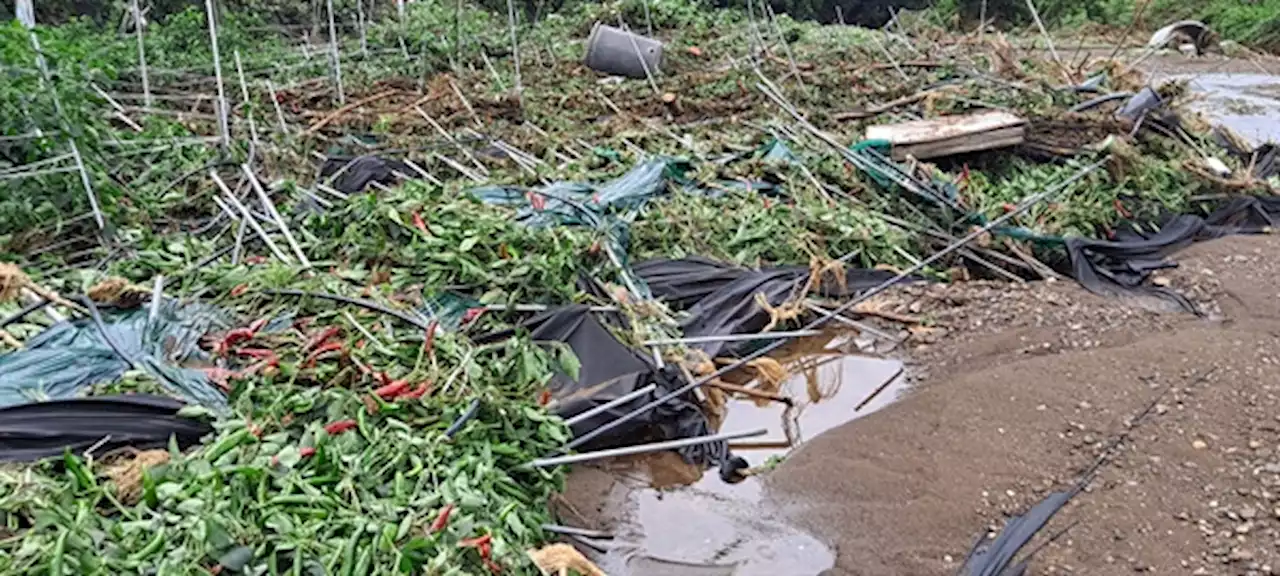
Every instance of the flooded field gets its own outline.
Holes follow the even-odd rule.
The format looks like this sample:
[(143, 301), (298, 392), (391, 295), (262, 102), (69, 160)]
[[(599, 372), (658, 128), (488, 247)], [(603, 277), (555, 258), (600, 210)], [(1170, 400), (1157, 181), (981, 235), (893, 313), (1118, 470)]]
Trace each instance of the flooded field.
[[(758, 576), (782, 574), (801, 576), (818, 574), (834, 565), (835, 555), (821, 540), (792, 526), (770, 510), (762, 482), (753, 475), (738, 483), (725, 483), (713, 469), (702, 476), (672, 453), (609, 464), (602, 470), (612, 478), (603, 506), (613, 525), (614, 540), (600, 544), (599, 566), (613, 576)], [(720, 431), (732, 431), (765, 428), (769, 434), (730, 446), (734, 455), (745, 458), (756, 471), (765, 472), (792, 450), (804, 450), (804, 442), (826, 431), (890, 404), (906, 387), (901, 363), (847, 352), (856, 348), (852, 341), (839, 337), (807, 342), (778, 358), (790, 376), (779, 386), (778, 394), (794, 399), (794, 406), (737, 399), (730, 401)]]

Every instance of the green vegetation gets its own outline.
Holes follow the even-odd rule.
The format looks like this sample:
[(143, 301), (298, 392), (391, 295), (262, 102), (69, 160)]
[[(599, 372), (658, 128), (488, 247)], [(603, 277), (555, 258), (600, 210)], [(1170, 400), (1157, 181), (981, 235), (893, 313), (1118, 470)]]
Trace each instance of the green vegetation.
[[(821, 264), (846, 256), (849, 266), (907, 268), (946, 242), (1106, 155), (1109, 167), (1010, 222), (1040, 241), (1027, 252), (1053, 263), (1055, 239), (1104, 235), (1124, 219), (1153, 220), (1164, 210), (1190, 210), (1197, 194), (1271, 190), (1274, 184), (1205, 178), (1187, 168), (1210, 146), (1202, 133), (1171, 139), (1146, 128), (1131, 138), (1107, 113), (1064, 114), (1090, 96), (1060, 90), (1061, 72), (1043, 59), (953, 42), (940, 23), (970, 12), (968, 1), (938, 6), (929, 17), (911, 19), (906, 39), (855, 27), (825, 26), (801, 18), (829, 19), (833, 4), (775, 5), (776, 20), (738, 6), (716, 10), (684, 0), (520, 4), (518, 77), (504, 5), (425, 0), (411, 4), (402, 22), (381, 2), (363, 41), (353, 30), (354, 2), (339, 2), (343, 98), (338, 95), (319, 5), (272, 2), (221, 5), (218, 38), (232, 134), (220, 147), (212, 53), (203, 9), (186, 3), (160, 3), (143, 39), (156, 103), (144, 107), (133, 31), (81, 20), (35, 30), (51, 74), (43, 77), (27, 31), (14, 23), (0, 29), (0, 254), (49, 288), (77, 294), (114, 275), (145, 286), (162, 274), (166, 295), (222, 306), (244, 330), (261, 318), (281, 324), (228, 344), (229, 334), (211, 334), (204, 348), (217, 363), (199, 366), (230, 390), (230, 409), (208, 416), (217, 430), (203, 445), (141, 470), (135, 497), (107, 459), (81, 454), (0, 473), (0, 571), (10, 574), (206, 573), (219, 570), (274, 574), (333, 573), (535, 574), (523, 551), (543, 543), (548, 497), (560, 487), (560, 475), (520, 467), (562, 444), (568, 431), (541, 407), (552, 373), (574, 374), (578, 361), (562, 349), (536, 347), (521, 337), (481, 347), (467, 335), (512, 325), (515, 315), (481, 311), (480, 304), (608, 304), (623, 307), (638, 335), (673, 331), (675, 315), (624, 290), (628, 261), (698, 255), (749, 266)], [(1006, 149), (930, 163), (903, 162), (860, 171), (842, 156), (873, 124), (972, 112), (1000, 107), (1032, 119), (1032, 140), (1057, 151), (1051, 158)], [(605, 78), (581, 66), (582, 43), (594, 23), (620, 20), (666, 41), (664, 67), (652, 81)], [(360, 155), (410, 160), (415, 178), (334, 193), (335, 180), (319, 171)], [(1054, 26), (1127, 22), (1127, 3), (1042, 4)], [(1252, 42), (1268, 38), (1270, 0), (1213, 16), (1224, 35)], [(643, 198), (596, 205), (602, 187), (659, 158), (666, 169)], [(407, 327), (403, 318), (277, 290), (360, 298), (447, 330)], [(553, 220), (546, 203), (566, 194), (584, 206), (571, 226), (528, 226), (524, 220)], [(238, 224), (211, 171), (253, 212), (262, 232)], [(70, 148), (76, 142), (106, 225), (99, 231)], [(156, 381), (131, 376), (91, 392), (158, 391)], [(250, 164), (291, 235), (288, 239), (240, 165)], [(1008, 256), (997, 273), (973, 265), (974, 274), (1035, 276)], [(443, 431), (477, 400), (478, 413), (450, 440)], [(36, 317), (7, 329), (26, 338), (45, 326)], [(52, 159), (55, 172), (17, 178), (30, 164)], [(481, 186), (507, 194), (507, 206), (481, 202)], [(964, 261), (947, 259), (924, 271), (939, 278)], [(283, 34), (263, 26), (300, 21), (310, 29)], [(604, 296), (582, 289), (583, 275), (607, 285)], [(1016, 13), (1014, 2), (987, 7), (1003, 16)], [(783, 105), (792, 105), (814, 128), (796, 122)], [(1127, 89), (1123, 78), (1112, 77), (1106, 89)], [(1074, 80), (1117, 67), (1099, 64)], [(1145, 22), (1170, 9), (1157, 2)], [(921, 199), (920, 186), (945, 198)], [(847, 18), (861, 5), (840, 3)], [(272, 237), (278, 256), (258, 236)]]

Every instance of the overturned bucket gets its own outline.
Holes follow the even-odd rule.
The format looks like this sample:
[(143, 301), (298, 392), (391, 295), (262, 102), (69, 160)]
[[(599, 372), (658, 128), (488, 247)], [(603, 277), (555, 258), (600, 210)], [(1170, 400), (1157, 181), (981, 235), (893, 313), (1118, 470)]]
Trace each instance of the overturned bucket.
[(648, 74), (657, 75), (662, 57), (663, 47), (661, 42), (647, 37), (634, 34), (621, 29), (597, 23), (588, 39), (585, 65), (594, 70), (608, 74), (637, 78), (645, 78)]

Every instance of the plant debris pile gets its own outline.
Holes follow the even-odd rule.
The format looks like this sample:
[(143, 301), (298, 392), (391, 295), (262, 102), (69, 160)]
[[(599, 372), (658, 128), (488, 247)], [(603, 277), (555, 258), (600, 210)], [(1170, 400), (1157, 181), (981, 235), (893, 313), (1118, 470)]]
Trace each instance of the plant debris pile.
[[(529, 335), (531, 315), (575, 304), (612, 315), (600, 328), (675, 387), (685, 382), (681, 364), (704, 376), (733, 358), (759, 348), (740, 343), (691, 346), (681, 336), (794, 329), (855, 292), (897, 277), (937, 281), (991, 278), (1019, 282), (1073, 273), (1068, 242), (1155, 233), (1170, 213), (1209, 213), (1226, 197), (1274, 194), (1276, 175), (1258, 172), (1259, 151), (1240, 145), (1224, 151), (1213, 131), (1181, 109), (1182, 87), (1161, 87), (1158, 107), (1132, 119), (1116, 116), (1127, 95), (1085, 105), (1101, 94), (1138, 92), (1142, 82), (1119, 57), (1090, 56), (1067, 65), (996, 35), (953, 35), (926, 14), (903, 14), (884, 30), (796, 22), (768, 11), (712, 10), (681, 0), (578, 5), (528, 20), (437, 0), (410, 3), (403, 18), (339, 13), (343, 34), (330, 39), (323, 18), (310, 23), (311, 33), (265, 28), (246, 14), (227, 11), (213, 25), (195, 7), (122, 35), (82, 22), (28, 30), (15, 23), (0, 29), (0, 257), (1, 366), (30, 359), (60, 330), (80, 357), (66, 357), (84, 377), (0, 378), (3, 404), (149, 393), (188, 400), (178, 414), (214, 429), (200, 446), (81, 447), (33, 464), (0, 468), (0, 571), (6, 573), (535, 574), (527, 551), (549, 540), (547, 501), (562, 487), (562, 470), (526, 466), (571, 441), (555, 386), (595, 366), (576, 348)], [(1027, 123), (1021, 144), (919, 161), (864, 137), (869, 126), (969, 115), (1004, 110)], [(662, 68), (644, 80), (604, 77), (582, 65), (583, 43), (594, 23), (621, 20), (664, 41)], [(691, 393), (675, 399), (698, 426), (633, 428), (610, 445), (714, 432), (717, 411)], [(717, 278), (668, 278), (651, 288), (653, 261), (701, 263)], [(899, 326), (922, 321), (865, 303), (848, 314)], [(683, 453), (702, 465), (730, 459), (719, 444)], [(182, 305), (214, 313), (202, 319), (172, 313)], [(974, 240), (940, 258), (932, 255), (964, 236)], [(724, 328), (691, 330), (700, 313)], [(183, 393), (179, 382), (199, 382), (202, 394)]]

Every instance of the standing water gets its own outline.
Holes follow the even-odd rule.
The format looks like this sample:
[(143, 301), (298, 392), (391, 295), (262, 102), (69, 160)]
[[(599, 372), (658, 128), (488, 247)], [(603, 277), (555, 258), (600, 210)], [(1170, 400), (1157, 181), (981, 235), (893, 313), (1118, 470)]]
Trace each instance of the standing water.
[[(689, 484), (665, 488), (653, 486), (663, 484), (661, 468), (684, 466), (674, 454), (663, 454), (617, 475), (612, 499), (604, 504), (618, 521), (614, 529), (615, 543), (598, 561), (606, 573), (616, 576), (760, 576), (768, 575), (815, 576), (834, 565), (835, 553), (818, 539), (786, 523), (771, 509), (760, 480), (754, 476), (735, 484), (725, 483), (714, 470)], [(734, 431), (765, 428), (769, 434), (730, 447), (734, 455), (745, 458), (765, 474), (772, 459), (784, 458), (790, 450), (803, 450), (803, 442), (825, 431), (872, 412), (892, 402), (905, 386), (900, 362), (844, 353), (853, 343), (843, 339), (804, 342), (778, 358), (789, 374), (777, 393), (794, 399), (796, 406), (787, 410), (779, 403), (758, 404), (749, 400), (731, 400), (720, 431)]]

